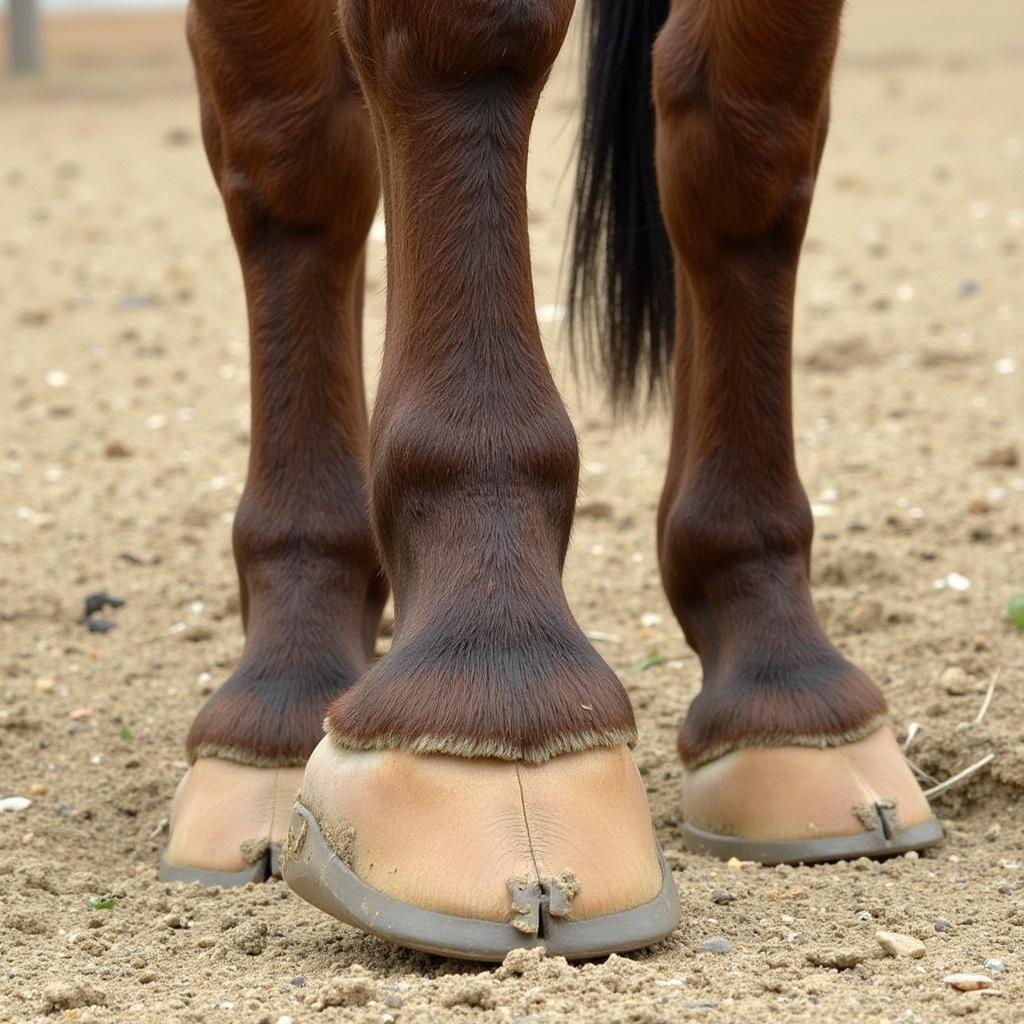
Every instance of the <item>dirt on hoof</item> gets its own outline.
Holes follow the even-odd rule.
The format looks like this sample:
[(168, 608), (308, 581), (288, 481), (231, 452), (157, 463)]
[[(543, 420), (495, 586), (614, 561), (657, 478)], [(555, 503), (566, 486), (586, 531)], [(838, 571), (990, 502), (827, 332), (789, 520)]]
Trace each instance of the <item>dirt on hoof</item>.
[(562, 893), (567, 901), (571, 902), (581, 892), (581, 886), (579, 881), (574, 872), (570, 869), (566, 868), (553, 878), (554, 883)]
[(282, 865), (294, 859), (300, 852), (306, 840), (308, 833), (308, 825), (305, 819), (301, 818), (297, 823), (293, 823), (286, 835), (282, 850)]
[[(326, 842), (342, 863), (351, 867), (355, 851), (356, 832), (353, 827), (328, 821), (323, 810), (310, 808)], [(306, 827), (305, 824), (294, 838), (295, 854), (305, 839)], [(293, 834), (289, 831), (289, 838)]]
[(899, 828), (898, 809), (896, 801), (891, 800), (872, 803), (858, 804), (852, 808), (853, 817), (863, 826), (866, 831), (871, 831), (878, 827), (881, 810), (888, 811), (887, 819), (893, 828)]
[(240, 845), (241, 852), (244, 859), (247, 864), (255, 864), (264, 859), (269, 851), (271, 844), (269, 839), (266, 838), (262, 839), (252, 839), (243, 841)]
[[(705, 860), (682, 849), (676, 731), (701, 675), (661, 594), (653, 535), (669, 432), (660, 411), (635, 428), (614, 422), (594, 389), (576, 389), (568, 369), (558, 277), (570, 196), (566, 172), (578, 123), (578, 42), (569, 41), (545, 94), (531, 148), (530, 220), (540, 321), (582, 448), (581, 506), (566, 567), (567, 595), (583, 627), (629, 688), (639, 724), (638, 764), (651, 799), (654, 825), (683, 898), (682, 926), (650, 951), (580, 965), (519, 951), (493, 970), (397, 949), (328, 918), (275, 881), (225, 891), (158, 883), (156, 869), (190, 719), (237, 660), (243, 641), (229, 526), (247, 469), (249, 372), (242, 287), (227, 224), (203, 154), (181, 14), (63, 16), (47, 25), (48, 75), (0, 82), (0, 681), (0, 801), (0, 868), (0, 1020), (151, 1024), (258, 1022), (408, 1024), (707, 1021), (716, 1024), (943, 1024), (966, 1016), (986, 1024), (1020, 1024), (1024, 993), (1024, 634), (1006, 618), (1011, 595), (1024, 591), (1024, 478), (1022, 448), (1021, 282), (1024, 278), (1024, 147), (1019, 0), (858, 1), (847, 10), (825, 154), (798, 283), (795, 391), (797, 454), (816, 517), (815, 602), (838, 646), (879, 681), (926, 787), (985, 763), (934, 800), (948, 840), (919, 857), (776, 870)], [(379, 365), (385, 298), (381, 220), (368, 247), (367, 370), (372, 381)], [(106, 634), (78, 626), (84, 595), (106, 592), (124, 600)], [(922, 942), (923, 957), (888, 956), (874, 936), (884, 930)]]

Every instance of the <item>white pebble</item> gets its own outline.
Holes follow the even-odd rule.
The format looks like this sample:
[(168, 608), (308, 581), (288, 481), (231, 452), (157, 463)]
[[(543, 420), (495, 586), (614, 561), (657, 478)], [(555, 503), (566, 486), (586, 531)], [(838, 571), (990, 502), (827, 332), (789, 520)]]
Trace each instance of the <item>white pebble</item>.
[(951, 572), (944, 577), (933, 581), (932, 585), (934, 589), (949, 589), (960, 592), (968, 590), (971, 586), (971, 582), (969, 578), (957, 572)]
[(32, 801), (27, 798), (19, 796), (12, 796), (6, 798), (0, 799), (0, 812), (16, 812), (25, 810), (31, 805)]
[(907, 957), (918, 959), (924, 956), (926, 951), (925, 945), (918, 939), (912, 936), (882, 930), (876, 933), (876, 940), (887, 955), (894, 957)]
[(50, 387), (57, 389), (67, 387), (69, 380), (69, 375), (63, 371), (54, 369), (47, 372), (45, 379), (46, 384)]

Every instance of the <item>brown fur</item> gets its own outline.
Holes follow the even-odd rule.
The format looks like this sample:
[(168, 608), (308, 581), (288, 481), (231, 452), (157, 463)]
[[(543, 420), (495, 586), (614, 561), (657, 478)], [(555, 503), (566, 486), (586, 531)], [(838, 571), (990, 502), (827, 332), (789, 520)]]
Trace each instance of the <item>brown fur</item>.
[(369, 105), (382, 162), (389, 245), (389, 309), (385, 357), (371, 435), (371, 508), (380, 550), (395, 593), (396, 620), (392, 650), (329, 708), (328, 729), (337, 742), (348, 749), (391, 747), (537, 761), (561, 752), (634, 740), (633, 710), (619, 681), (588, 644), (566, 605), (560, 577), (576, 498), (579, 459), (575, 435), (551, 378), (536, 322), (530, 270), (525, 183), (528, 138), (536, 101), (571, 17), (571, 0), (480, 0), (453, 13), (446, 5), (394, 0), (346, 0), (339, 10), (342, 30)]
[(370, 529), (363, 466), (367, 445), (367, 418), (362, 379), (361, 332), (364, 245), (378, 201), (379, 185), (368, 118), (334, 32), (329, 8), (319, 0), (293, 0), (280, 4), (192, 0), (188, 31), (199, 85), (204, 140), (241, 260), (249, 315), (251, 352), (252, 436), (248, 478), (234, 526), (235, 550), (247, 644), (236, 672), (199, 713), (186, 741), (191, 757), (212, 750), (237, 760), (277, 766), (302, 763), (321, 736), (322, 715), (331, 698), (361, 675), (371, 654), (385, 589)]
[[(525, 186), (528, 139), (537, 99), (569, 23), (572, 0), (473, 0), (457, 10), (433, 0), (343, 0), (338, 38), (326, 0), (193, 0), (189, 30), (201, 93), (204, 138), (242, 263), (250, 318), (253, 406), (252, 457), (234, 536), (247, 638), (240, 667), (197, 717), (187, 741), (192, 757), (215, 755), (258, 765), (301, 764), (317, 740), (328, 703), (327, 730), (344, 749), (405, 749), (531, 761), (636, 739), (634, 718), (623, 687), (583, 636), (565, 602), (561, 577), (576, 495), (579, 459), (575, 435), (549, 373), (533, 309)], [(844, 743), (877, 727), (886, 705), (878, 688), (830, 645), (815, 617), (807, 579), (813, 524), (794, 458), (791, 386), (793, 297), (798, 258), (827, 127), (829, 85), (841, 0), (676, 0), (656, 46), (657, 156), (662, 208), (675, 253), (678, 321), (671, 453), (658, 520), (659, 561), (668, 598), (704, 668), (704, 685), (680, 733), (680, 753), (693, 766), (743, 745)], [(364, 242), (379, 198), (378, 169), (388, 225), (388, 320), (384, 362), (372, 429), (367, 425), (360, 352)], [(395, 591), (396, 619), (392, 650), (368, 668), (384, 590), (382, 564)]]
[(657, 161), (663, 213), (676, 256), (678, 321), (671, 454), (658, 520), (660, 566), (668, 598), (704, 668), (704, 684), (680, 732), (679, 753), (692, 766), (742, 745), (841, 741), (875, 726), (886, 705), (879, 689), (830, 645), (815, 617), (807, 578), (814, 521), (796, 469), (792, 423), (791, 360), (794, 291), (798, 259), (827, 126), (829, 81), (837, 40), (841, 0), (678, 0), (656, 42), (654, 76), (658, 131)]

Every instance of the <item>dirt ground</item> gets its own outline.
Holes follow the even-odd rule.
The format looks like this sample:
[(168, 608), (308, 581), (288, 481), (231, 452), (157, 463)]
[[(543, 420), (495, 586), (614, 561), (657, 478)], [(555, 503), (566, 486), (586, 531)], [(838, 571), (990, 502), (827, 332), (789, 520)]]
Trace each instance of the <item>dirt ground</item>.
[[(581, 394), (565, 372), (558, 285), (577, 97), (573, 52), (566, 52), (545, 97), (533, 148), (531, 199), (539, 313), (581, 435), (585, 471), (566, 586), (580, 620), (632, 692), (642, 733), (636, 754), (683, 901), (683, 924), (670, 940), (637, 955), (578, 966), (521, 955), (495, 970), (400, 951), (328, 919), (276, 883), (226, 892), (160, 885), (154, 872), (171, 794), (183, 770), (183, 733), (208, 691), (227, 675), (241, 645), (228, 531), (245, 470), (248, 422), (246, 340), (238, 269), (197, 134), (193, 92), (178, 16), (64, 18), (49, 25), (50, 74), (39, 82), (0, 82), (0, 326), (5, 364), (0, 432), (0, 797), (29, 797), (30, 807), (0, 814), (0, 1021), (425, 1022), (678, 1021), (942, 1022), (965, 1015), (1007, 1023), (1024, 1021), (1024, 638), (1004, 615), (1009, 596), (1024, 589), (1024, 351), (1020, 289), (1024, 265), (1024, 66), (1018, 0), (858, 0), (850, 9), (835, 90), (832, 130), (800, 279), (796, 380), (799, 462), (817, 514), (815, 597), (839, 645), (883, 683), (899, 733), (919, 723), (910, 757), (938, 781), (993, 753), (988, 766), (935, 801), (949, 839), (927, 856), (803, 869), (726, 866), (681, 852), (676, 728), (700, 675), (662, 598), (653, 551), (653, 517), (667, 444), (661, 416), (635, 428), (611, 423), (593, 389)], [(369, 370), (377, 365), (383, 318), (383, 230), (374, 229), (368, 310)], [(98, 614), (117, 628), (92, 634), (79, 622), (86, 594), (106, 590), (126, 603)], [(874, 938), (880, 928), (921, 938), (923, 959), (887, 957)], [(994, 982), (989, 993), (955, 992), (942, 981), (952, 971), (983, 971)], [(983, 721), (975, 723), (994, 675), (999, 677)]]

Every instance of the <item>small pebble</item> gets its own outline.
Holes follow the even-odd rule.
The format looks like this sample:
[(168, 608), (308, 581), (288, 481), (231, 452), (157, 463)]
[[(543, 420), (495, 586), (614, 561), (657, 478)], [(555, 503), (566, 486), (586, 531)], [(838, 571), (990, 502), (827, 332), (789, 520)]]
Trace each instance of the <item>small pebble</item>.
[(711, 895), (711, 901), (717, 905), (728, 905), (735, 901), (737, 897), (731, 891), (724, 889), (715, 889)]
[(946, 919), (940, 918), (935, 920), (933, 927), (936, 932), (948, 932), (952, 930), (952, 925)]
[(726, 863), (726, 868), (733, 870), (740, 870), (749, 867), (756, 866), (756, 862), (744, 860), (735, 857), (731, 857)]
[(10, 796), (0, 800), (0, 812), (19, 812), (25, 810), (31, 806), (32, 801), (26, 797), (16, 796)]
[(963, 695), (969, 692), (970, 682), (968, 675), (961, 667), (950, 666), (942, 674), (940, 681), (947, 694), (954, 696)]
[(918, 959), (925, 955), (926, 949), (923, 943), (915, 937), (883, 930), (876, 933), (876, 940), (888, 956), (896, 957), (907, 957)]
[(1006, 965), (1001, 959), (995, 958), (988, 958), (983, 965), (985, 970), (993, 974), (1000, 975), (1006, 972)]
[(732, 952), (732, 946), (730, 942), (724, 938), (720, 937), (714, 937), (701, 944), (698, 948), (698, 952), (705, 952), (720, 955), (725, 955)]
[(110, 620), (99, 618), (92, 617), (82, 620), (88, 631), (92, 633), (106, 634), (115, 628), (116, 624)]
[(103, 591), (87, 595), (84, 601), (84, 614), (86, 618), (109, 607), (114, 609), (122, 607), (125, 603), (123, 599), (112, 596)]
[(962, 991), (976, 991), (989, 988), (994, 984), (993, 980), (986, 975), (971, 973), (954, 973), (944, 977), (944, 983), (955, 989)]

